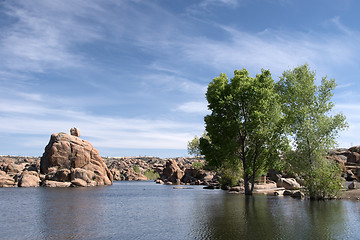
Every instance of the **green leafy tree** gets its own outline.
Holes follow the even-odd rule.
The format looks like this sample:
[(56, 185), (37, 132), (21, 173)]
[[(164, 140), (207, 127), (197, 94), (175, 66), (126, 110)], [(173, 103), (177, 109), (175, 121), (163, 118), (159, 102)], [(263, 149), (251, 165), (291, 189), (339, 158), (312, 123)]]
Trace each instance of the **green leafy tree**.
[(205, 122), (208, 139), (200, 138), (200, 147), (201, 151), (209, 165), (215, 166), (219, 168), (228, 168), (235, 169), (242, 168), (245, 188), (245, 194), (251, 195), (254, 187), (255, 177), (258, 172), (272, 165), (278, 158), (279, 153), (278, 150), (282, 148), (284, 141), (281, 125), (282, 116), (278, 102), (278, 96), (274, 88), (274, 82), (269, 71), (264, 70), (254, 78), (250, 76), (246, 69), (234, 71), (234, 77), (229, 81), (226, 74), (221, 74), (208, 85), (206, 96), (208, 103), (208, 107), (211, 113), (204, 118)]
[(195, 155), (193, 156), (197, 157), (201, 155), (200, 148), (200, 138), (197, 136), (195, 136), (192, 140), (188, 142), (187, 148), (189, 155)]
[[(187, 149), (189, 154), (190, 155), (194, 155), (192, 156), (199, 157), (201, 155), (200, 144), (200, 138), (197, 136), (196, 136), (190, 141), (188, 141)], [(202, 136), (202, 138), (208, 138), (208, 137), (205, 131)]]
[(315, 74), (306, 64), (290, 70), (285, 71), (277, 84), (277, 89), (282, 101), (282, 109), (287, 125), (287, 131), (293, 143), (294, 149), (286, 154), (286, 158), (295, 172), (304, 177), (304, 183), (307, 191), (311, 198), (321, 198), (330, 197), (336, 194), (341, 186), (340, 179), (336, 177), (339, 172), (338, 167), (332, 163), (326, 160), (326, 155), (329, 149), (334, 147), (336, 143), (335, 139), (339, 131), (344, 129), (347, 125), (343, 114), (337, 114), (331, 117), (330, 113), (334, 105), (330, 100), (336, 85), (334, 79), (322, 78), (321, 85), (317, 87), (316, 82)]

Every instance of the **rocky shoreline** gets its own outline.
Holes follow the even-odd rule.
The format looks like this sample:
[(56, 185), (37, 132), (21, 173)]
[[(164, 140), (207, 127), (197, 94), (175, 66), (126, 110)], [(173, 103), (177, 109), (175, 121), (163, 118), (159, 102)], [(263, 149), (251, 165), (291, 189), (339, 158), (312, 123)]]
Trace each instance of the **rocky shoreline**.
[[(146, 171), (152, 171), (159, 174), (159, 178), (155, 181), (160, 184), (177, 185), (204, 185), (204, 188), (211, 189), (215, 189), (220, 188), (219, 179), (215, 172), (194, 168), (192, 163), (197, 162), (205, 163), (204, 159), (199, 159), (191, 157), (171, 158), (166, 159), (155, 157), (103, 157), (105, 164), (113, 176), (113, 181), (148, 181), (149, 179), (144, 175)], [(40, 167), (41, 157), (5, 156), (0, 156), (0, 187), (72, 187), (81, 186), (65, 181), (49, 181), (45, 174), (41, 174)], [(269, 171), (269, 173), (263, 182), (258, 182), (255, 186), (254, 193), (282, 196), (291, 196), (297, 198), (304, 198), (304, 195), (299, 190), (301, 187), (296, 178), (290, 178), (277, 172)], [(353, 183), (349, 185), (349, 189), (343, 191), (339, 199), (343, 199), (360, 200), (360, 185), (357, 181), (359, 178), (359, 161), (351, 161), (359, 154), (339, 149), (330, 153), (329, 158), (343, 163), (344, 169), (343, 177)], [(243, 193), (244, 189), (240, 182), (239, 186), (222, 188), (230, 193)], [(347, 163), (347, 158), (352, 159)], [(349, 169), (345, 166), (351, 166)], [(136, 167), (139, 171), (135, 171)]]
[[(53, 133), (42, 157), (0, 156), (0, 187), (83, 187), (105, 185), (110, 185), (115, 181), (136, 181), (155, 180), (158, 184), (179, 185), (203, 185), (207, 189), (215, 189), (220, 188), (220, 178), (214, 171), (205, 170), (205, 160), (201, 158), (188, 157), (163, 159), (156, 157), (100, 157), (98, 151), (88, 142), (79, 138), (81, 132), (75, 128), (71, 128), (70, 133)], [(330, 151), (327, 157), (328, 161), (335, 161), (341, 166), (344, 180), (351, 182), (340, 198), (360, 200), (360, 145), (346, 149), (342, 148)], [(298, 198), (305, 198), (304, 194), (301, 190), (301, 181), (299, 177), (281, 173), (270, 169), (267, 176), (263, 176), (255, 185), (254, 192), (282, 196), (290, 196)], [(221, 188), (232, 193), (244, 193), (244, 183), (239, 181), (237, 186), (231, 187), (224, 185)]]
[[(158, 174), (159, 178), (155, 182), (171, 185), (202, 185), (218, 187), (219, 185), (215, 172), (200, 169), (196, 169), (192, 166), (194, 162), (199, 162), (204, 163), (205, 159), (199, 159), (191, 157), (172, 158), (164, 159), (156, 157), (103, 157), (104, 162), (111, 173), (114, 181), (145, 181), (150, 180), (145, 175), (145, 171), (151, 171)], [(6, 156), (0, 156), (0, 187), (23, 187), (38, 186), (53, 187), (45, 183), (49, 180), (49, 176), (41, 172), (41, 157)], [(27, 180), (28, 176), (34, 176), (36, 180), (32, 178)], [(57, 182), (67, 182), (60, 179)]]

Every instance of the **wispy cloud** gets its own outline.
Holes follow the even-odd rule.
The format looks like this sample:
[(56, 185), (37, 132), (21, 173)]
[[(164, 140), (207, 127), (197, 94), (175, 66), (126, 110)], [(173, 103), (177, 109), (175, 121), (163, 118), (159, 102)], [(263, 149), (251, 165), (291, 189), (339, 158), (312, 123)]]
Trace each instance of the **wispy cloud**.
[(199, 102), (187, 102), (181, 105), (176, 109), (178, 110), (187, 113), (193, 113), (205, 115), (209, 113), (207, 106), (207, 105), (206, 101), (203, 101)]
[(223, 5), (227, 6), (234, 7), (238, 6), (239, 0), (204, 0), (198, 5), (201, 7), (205, 8), (212, 5)]
[[(141, 148), (145, 149), (149, 148), (168, 149), (185, 149), (187, 140), (191, 138), (197, 131), (199, 124), (179, 122), (165, 119), (150, 119), (115, 117), (108, 117), (96, 116), (86, 112), (78, 111), (74, 111), (67, 109), (55, 109), (45, 106), (37, 101), (43, 97), (33, 94), (21, 94), (24, 98), (23, 100), (13, 101), (0, 101), (0, 111), (3, 115), (0, 119), (0, 133), (21, 134), (29, 135), (29, 138), (34, 135), (40, 135), (44, 136), (42, 142), (46, 141), (52, 132), (56, 132), (63, 131), (67, 132), (71, 127), (75, 126), (79, 128), (82, 132), (84, 139), (91, 139), (92, 144), (97, 147), (112, 148)], [(45, 146), (37, 145), (38, 150)], [(37, 140), (36, 144), (41, 143)], [(28, 99), (29, 95), (31, 100)]]
[[(14, 23), (3, 29), (1, 36), (0, 44), (1, 48), (0, 53), (5, 65), (9, 69), (29, 72), (42, 72), (46, 70), (51, 69), (74, 67), (80, 67), (82, 60), (82, 56), (73, 51), (73, 44), (79, 42), (87, 42), (100, 38), (100, 35), (96, 28), (87, 23), (83, 23), (78, 19), (88, 12), (85, 9), (89, 10), (90, 6), (94, 6), (93, 4), (80, 1), (75, 4), (78, 8), (61, 1), (35, 1), (30, 4), (26, 1), (18, 1), (17, 4), (11, 4), (3, 3), (5, 11), (9, 18), (14, 19)], [(76, 8), (78, 12), (74, 11)]]

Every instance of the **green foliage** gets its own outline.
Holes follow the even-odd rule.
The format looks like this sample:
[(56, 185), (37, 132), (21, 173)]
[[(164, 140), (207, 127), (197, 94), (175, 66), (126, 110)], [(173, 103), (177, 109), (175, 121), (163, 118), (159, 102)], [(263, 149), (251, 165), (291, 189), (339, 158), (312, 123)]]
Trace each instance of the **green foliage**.
[(133, 166), (133, 170), (137, 173), (141, 173), (140, 172), (139, 166), (135, 165), (137, 166)]
[(338, 114), (334, 116), (329, 116), (334, 105), (330, 100), (333, 95), (333, 91), (336, 85), (334, 79), (322, 78), (321, 85), (316, 87), (315, 80), (315, 72), (309, 70), (308, 65), (304, 65), (295, 68), (291, 71), (285, 71), (276, 86), (282, 101), (282, 109), (285, 119), (286, 126), (284, 125), (290, 139), (292, 139), (294, 150), (290, 151), (285, 154), (286, 160), (290, 163), (292, 170), (305, 177), (305, 186), (311, 198), (318, 198), (318, 193), (322, 196), (326, 196), (334, 194), (339, 187), (338, 182), (334, 180), (328, 180), (334, 178), (334, 174), (338, 172), (334, 166), (325, 160), (325, 156), (329, 149), (335, 146), (335, 140), (339, 131), (345, 129), (347, 126), (344, 115)]
[(144, 174), (147, 178), (149, 180), (156, 180), (160, 177), (158, 173), (152, 170), (148, 169), (149, 170), (146, 170)]
[(222, 170), (218, 171), (221, 178), (220, 178), (219, 182), (221, 186), (231, 186), (229, 187), (237, 186), (239, 182), (243, 177), (242, 171), (241, 168), (237, 167), (239, 168), (223, 168)]
[[(229, 81), (226, 74), (221, 74), (209, 84), (206, 95), (209, 110), (211, 110), (211, 114), (205, 117), (206, 130), (208, 138), (200, 138), (200, 147), (201, 151), (209, 165), (221, 168), (226, 168), (235, 169), (241, 165), (243, 169), (243, 173), (245, 186), (245, 194), (252, 194), (255, 178), (257, 172), (272, 166), (274, 162), (278, 159), (278, 150), (283, 148), (285, 138), (281, 126), (282, 116), (280, 111), (279, 98), (274, 88), (274, 83), (269, 71), (264, 70), (254, 78), (250, 77), (246, 69), (234, 71), (234, 77)], [(252, 184), (251, 189), (247, 186), (250, 180)]]
[[(200, 138), (196, 136), (195, 135), (194, 139), (188, 142), (187, 148), (189, 155), (194, 155), (192, 156), (199, 157), (201, 155), (200, 144)], [(202, 136), (202, 138), (208, 138), (206, 134), (206, 132), (204, 132)]]
[(197, 170), (199, 170), (203, 169), (203, 163), (198, 161), (197, 162), (193, 162), (192, 165), (193, 168)]
[(201, 154), (199, 144), (200, 146), (200, 139), (196, 136), (195, 135), (194, 139), (188, 142), (187, 148), (189, 155), (193, 155), (197, 157), (198, 156)]
[(317, 162), (317, 166), (313, 166), (310, 170), (309, 169), (304, 177), (304, 182), (307, 193), (312, 199), (328, 199), (333, 198), (337, 196), (341, 193), (342, 183), (340, 176), (341, 172), (341, 168), (334, 162), (331, 163), (326, 160), (322, 160), (324, 161)]

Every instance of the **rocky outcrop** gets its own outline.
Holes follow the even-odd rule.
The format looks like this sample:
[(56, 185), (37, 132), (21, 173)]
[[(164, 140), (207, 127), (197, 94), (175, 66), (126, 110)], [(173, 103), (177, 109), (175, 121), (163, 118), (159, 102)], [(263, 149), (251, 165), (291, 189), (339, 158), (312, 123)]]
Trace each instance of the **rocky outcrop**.
[[(100, 157), (98, 152), (90, 143), (75, 136), (64, 133), (55, 133), (51, 135), (49, 143), (46, 147), (43, 155), (41, 158), (40, 167), (41, 173), (45, 174), (45, 180), (66, 182), (70, 180), (73, 186), (82, 186), (111, 185), (113, 180), (113, 178), (103, 159)], [(80, 182), (78, 179), (84, 180)]]
[(177, 162), (172, 159), (170, 159), (166, 162), (165, 168), (164, 168), (161, 177), (160, 175), (161, 179), (162, 180), (166, 183), (170, 183), (179, 185), (181, 182), (181, 180), (184, 175), (184, 171), (182, 171), (177, 163)]
[(194, 185), (200, 185), (204, 180), (204, 179), (206, 176), (207, 175), (205, 171), (193, 168), (188, 168), (187, 170), (186, 168), (183, 177), (181, 178), (181, 182)]

